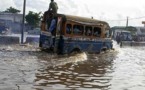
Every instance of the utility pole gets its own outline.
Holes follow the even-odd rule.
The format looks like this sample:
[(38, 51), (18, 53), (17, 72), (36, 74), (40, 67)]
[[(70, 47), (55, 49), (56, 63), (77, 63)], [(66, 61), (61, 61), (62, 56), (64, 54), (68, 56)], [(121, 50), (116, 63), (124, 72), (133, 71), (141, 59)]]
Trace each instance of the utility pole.
[(128, 27), (128, 18), (127, 16), (126, 27)]
[(25, 43), (24, 42), (24, 31), (25, 23), (24, 25), (25, 19), (25, 10), (26, 4), (26, 0), (24, 0), (23, 7), (23, 15), (22, 24), (21, 37), (21, 44)]

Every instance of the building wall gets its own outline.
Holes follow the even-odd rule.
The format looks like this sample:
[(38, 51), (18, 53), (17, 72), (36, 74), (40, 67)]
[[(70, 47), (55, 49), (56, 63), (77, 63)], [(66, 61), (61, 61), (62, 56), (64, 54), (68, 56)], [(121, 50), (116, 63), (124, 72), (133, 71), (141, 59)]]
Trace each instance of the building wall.
[[(22, 27), (22, 23), (23, 15), (21, 14), (5, 13), (0, 13), (0, 22), (4, 22), (6, 26), (10, 29), (12, 33), (21, 33)], [(25, 28), (24, 31), (25, 31), (29, 28), (27, 26), (29, 26), (28, 24)]]
[(23, 18), (23, 15), (22, 14), (18, 14), (8, 13), (0, 13), (0, 19), (7, 20), (11, 20), (13, 22), (17, 22), (21, 23)]
[(137, 34), (140, 35), (145, 35), (145, 27), (136, 27), (137, 29)]

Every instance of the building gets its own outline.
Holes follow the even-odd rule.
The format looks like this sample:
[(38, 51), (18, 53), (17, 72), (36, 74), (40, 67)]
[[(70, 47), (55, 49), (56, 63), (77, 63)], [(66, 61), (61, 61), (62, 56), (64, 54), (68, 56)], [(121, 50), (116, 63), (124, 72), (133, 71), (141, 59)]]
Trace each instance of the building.
[(0, 15), (0, 19), (7, 20), (11, 20), (9, 21), (21, 23), (23, 18), (23, 15), (21, 14), (9, 13), (5, 13), (1, 12)]
[(0, 12), (0, 23), (4, 23), (5, 27), (7, 27), (10, 31), (11, 29), (11, 33), (21, 33), (22, 26), (21, 28), (22, 24), (23, 15), (22, 14), (8, 13)]

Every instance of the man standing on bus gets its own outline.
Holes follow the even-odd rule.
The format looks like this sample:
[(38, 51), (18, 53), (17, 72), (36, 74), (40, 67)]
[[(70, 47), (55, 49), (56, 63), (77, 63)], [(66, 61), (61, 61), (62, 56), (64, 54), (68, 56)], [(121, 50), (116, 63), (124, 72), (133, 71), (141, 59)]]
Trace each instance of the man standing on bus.
[(58, 6), (56, 2), (53, 1), (55, 0), (51, 0), (51, 1), (49, 5), (49, 9), (47, 10), (52, 11), (52, 12), (55, 16), (57, 14)]

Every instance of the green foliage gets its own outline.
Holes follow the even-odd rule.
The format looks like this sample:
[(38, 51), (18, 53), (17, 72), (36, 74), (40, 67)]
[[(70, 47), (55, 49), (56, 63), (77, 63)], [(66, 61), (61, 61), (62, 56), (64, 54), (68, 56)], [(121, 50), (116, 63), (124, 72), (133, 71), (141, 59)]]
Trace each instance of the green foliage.
[(41, 15), (40, 17), (41, 12), (37, 13), (30, 11), (29, 12), (26, 16), (25, 18), (27, 23), (30, 25), (33, 25), (31, 26), (35, 27), (39, 26), (39, 23), (41, 19)]
[(20, 10), (16, 9), (12, 7), (7, 8), (4, 12), (11, 13), (20, 13)]

